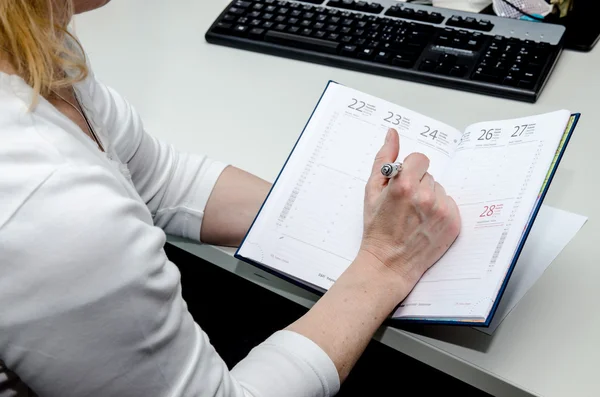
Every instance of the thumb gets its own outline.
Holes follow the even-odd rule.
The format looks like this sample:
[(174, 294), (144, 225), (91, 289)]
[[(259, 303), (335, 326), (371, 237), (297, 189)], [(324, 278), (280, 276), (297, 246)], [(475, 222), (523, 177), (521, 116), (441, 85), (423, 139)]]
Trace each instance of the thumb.
[(370, 178), (367, 184), (372, 188), (376, 188), (380, 191), (386, 186), (389, 181), (389, 179), (382, 175), (381, 168), (384, 164), (394, 162), (396, 161), (399, 153), (399, 136), (396, 130), (391, 127), (388, 131), (383, 145), (377, 154), (374, 162)]

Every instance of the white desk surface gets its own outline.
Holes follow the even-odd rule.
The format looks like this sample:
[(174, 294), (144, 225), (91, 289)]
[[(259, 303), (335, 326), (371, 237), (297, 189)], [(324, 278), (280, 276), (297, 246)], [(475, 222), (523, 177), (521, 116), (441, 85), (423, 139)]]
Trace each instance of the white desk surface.
[[(375, 337), (389, 346), (496, 395), (517, 396), (600, 396), (599, 358), (600, 354), (600, 263), (599, 182), (597, 161), (600, 144), (600, 47), (591, 53), (565, 52), (538, 103), (533, 105), (371, 75), (206, 44), (203, 34), (229, 1), (225, 0), (115, 0), (103, 9), (76, 18), (75, 28), (88, 52), (98, 77), (124, 94), (142, 115), (149, 132), (187, 151), (206, 153), (273, 181), (289, 153), (327, 82), (331, 79), (386, 99), (461, 128), (475, 121), (522, 116), (565, 108), (583, 115), (547, 197), (546, 204), (589, 216), (590, 220), (530, 291), (492, 337), (469, 328), (421, 327), (409, 331), (384, 328)], [(310, 305), (314, 296), (251, 267), (214, 248), (179, 241), (180, 246), (304, 305)]]

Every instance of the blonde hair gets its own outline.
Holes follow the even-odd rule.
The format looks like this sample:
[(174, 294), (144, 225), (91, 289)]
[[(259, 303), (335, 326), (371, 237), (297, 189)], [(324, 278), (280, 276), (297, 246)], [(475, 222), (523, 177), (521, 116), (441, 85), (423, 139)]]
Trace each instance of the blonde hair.
[(64, 0), (64, 7), (57, 6), (53, 0), (0, 0), (0, 49), (7, 53), (8, 59), (17, 72), (34, 89), (33, 107), (37, 101), (39, 95), (47, 96), (53, 90), (71, 85), (86, 78), (88, 73), (84, 52), (78, 40), (68, 31), (67, 26), (73, 14), (73, 5), (71, 0)]

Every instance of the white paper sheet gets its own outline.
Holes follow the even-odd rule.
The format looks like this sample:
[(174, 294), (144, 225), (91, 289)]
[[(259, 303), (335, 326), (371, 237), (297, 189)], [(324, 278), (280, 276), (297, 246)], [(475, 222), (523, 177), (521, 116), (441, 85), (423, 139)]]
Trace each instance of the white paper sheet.
[(574, 237), (587, 221), (587, 217), (548, 206), (543, 205), (538, 215), (509, 282), (490, 327), (486, 328), (475, 328), (485, 333), (491, 335), (540, 277), (551, 263)]

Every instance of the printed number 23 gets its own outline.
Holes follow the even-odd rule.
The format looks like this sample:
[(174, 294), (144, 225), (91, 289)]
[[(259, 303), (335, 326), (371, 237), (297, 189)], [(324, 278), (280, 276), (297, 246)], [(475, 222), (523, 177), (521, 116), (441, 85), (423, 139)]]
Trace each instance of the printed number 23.
[(393, 112), (388, 111), (389, 116), (383, 120), (394, 125), (399, 125), (402, 119), (402, 116), (398, 114), (394, 114)]

